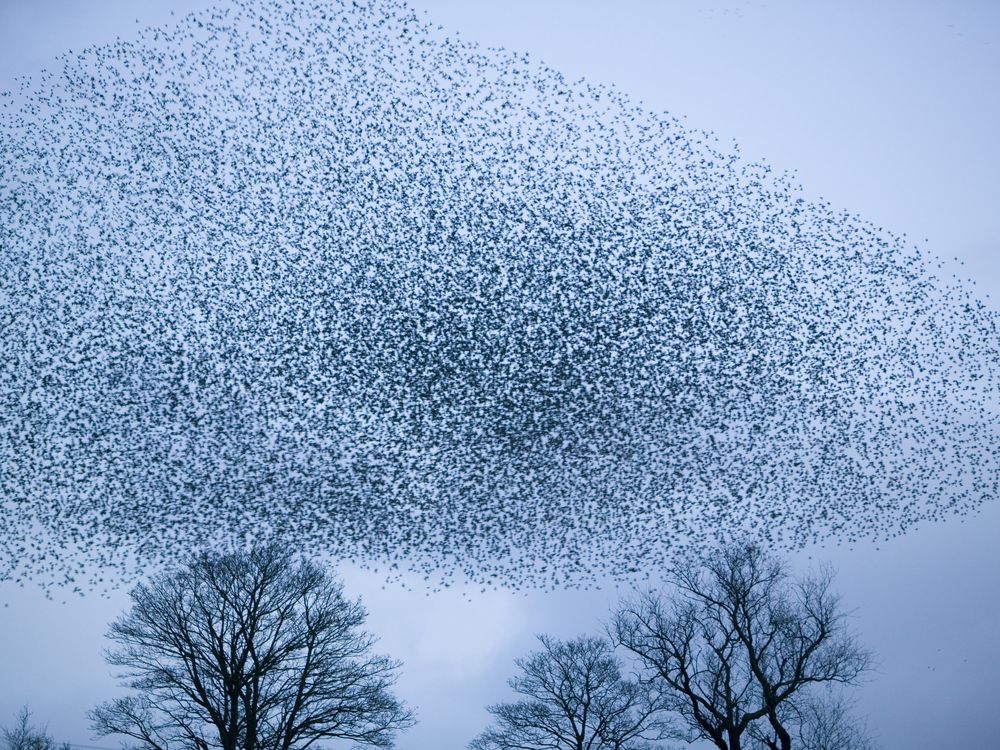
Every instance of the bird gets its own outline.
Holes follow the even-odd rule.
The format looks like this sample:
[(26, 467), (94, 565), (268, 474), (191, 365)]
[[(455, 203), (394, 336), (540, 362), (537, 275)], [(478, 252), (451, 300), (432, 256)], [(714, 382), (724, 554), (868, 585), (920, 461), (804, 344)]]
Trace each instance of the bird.
[(465, 578), (485, 589), (584, 586), (645, 576), (734, 535), (751, 535), (779, 547), (891, 538), (921, 524), (969, 514), (998, 495), (997, 395), (1000, 384), (997, 313), (958, 280), (941, 280), (933, 253), (823, 200), (809, 201), (793, 175), (754, 161), (669, 113), (651, 111), (614, 86), (574, 81), (529, 55), (461, 40), (396, 0), (223, 0), (219, 6), (115, 42), (63, 54), (57, 72), (40, 73), (0, 104), (0, 518), (0, 579), (89, 593), (125, 584), (189, 551), (270, 541), (384, 571), (388, 582), (415, 571), (431, 591)]

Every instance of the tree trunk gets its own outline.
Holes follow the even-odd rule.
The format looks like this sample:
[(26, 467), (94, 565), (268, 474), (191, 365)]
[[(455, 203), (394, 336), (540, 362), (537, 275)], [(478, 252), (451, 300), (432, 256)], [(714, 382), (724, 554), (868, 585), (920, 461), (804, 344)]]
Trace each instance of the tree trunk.
[(777, 738), (779, 744), (780, 750), (790, 750), (792, 745), (791, 741), (791, 737), (789, 733), (783, 726), (778, 719), (776, 713), (772, 710), (769, 714), (768, 718)]

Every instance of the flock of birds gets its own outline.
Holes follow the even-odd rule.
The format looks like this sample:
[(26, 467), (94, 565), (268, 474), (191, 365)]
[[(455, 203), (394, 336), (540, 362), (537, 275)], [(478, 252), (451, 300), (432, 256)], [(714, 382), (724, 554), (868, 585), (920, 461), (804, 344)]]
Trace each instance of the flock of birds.
[(390, 571), (421, 571), (432, 588), (463, 576), (486, 585), (545, 588), (642, 575), (717, 540), (748, 533), (780, 545), (890, 537), (922, 522), (970, 511), (998, 494), (998, 316), (958, 283), (940, 281), (931, 255), (861, 218), (803, 198), (793, 181), (661, 113), (647, 111), (614, 88), (572, 82), (530, 57), (450, 38), (396, 0), (235, 0), (125, 41), (62, 56), (60, 70), (27, 80), (0, 103), (0, 579), (90, 590), (118, 584), (197, 546), (231, 546), (266, 538)]

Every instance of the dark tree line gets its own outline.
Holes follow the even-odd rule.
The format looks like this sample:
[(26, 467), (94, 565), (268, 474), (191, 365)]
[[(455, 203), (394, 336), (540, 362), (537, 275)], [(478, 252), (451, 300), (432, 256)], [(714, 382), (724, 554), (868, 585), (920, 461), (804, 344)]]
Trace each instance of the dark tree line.
[[(797, 577), (758, 545), (744, 544), (718, 550), (701, 561), (679, 564), (666, 576), (665, 587), (619, 603), (601, 637), (583, 636), (567, 641), (540, 635), (540, 649), (515, 663), (519, 671), (508, 683), (519, 698), (487, 707), (494, 723), (470, 744), (470, 750), (654, 750), (667, 741), (707, 740), (722, 750), (876, 750), (876, 745), (854, 715), (845, 687), (854, 685), (871, 666), (871, 657), (851, 632), (830, 571)], [(414, 724), (413, 714), (392, 692), (399, 662), (373, 653), (374, 638), (364, 630), (366, 613), (360, 602), (346, 599), (341, 586), (326, 569), (273, 545), (234, 554), (201, 553), (177, 570), (161, 574), (131, 591), (132, 608), (111, 625), (109, 636), (116, 646), (107, 656), (133, 694), (99, 706), (90, 713), (97, 734), (126, 736), (135, 750), (301, 750), (339, 739), (359, 747), (392, 748), (398, 732)], [(0, 730), (0, 750), (59, 750), (45, 731), (32, 726), (25, 708), (12, 728)]]

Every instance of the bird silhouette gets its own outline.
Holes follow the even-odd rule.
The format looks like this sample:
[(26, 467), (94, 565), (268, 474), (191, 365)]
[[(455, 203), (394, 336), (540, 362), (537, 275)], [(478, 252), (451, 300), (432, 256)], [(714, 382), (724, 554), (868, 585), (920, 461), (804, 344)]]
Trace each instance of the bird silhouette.
[(28, 79), (3, 99), (0, 130), (0, 578), (90, 591), (120, 584), (197, 546), (234, 547), (266, 539), (399, 574), (417, 570), (433, 588), (457, 578), (517, 588), (578, 585), (645, 574), (719, 540), (749, 534), (778, 546), (891, 537), (943, 517), (968, 514), (997, 495), (998, 316), (956, 279), (939, 280), (934, 256), (858, 216), (803, 197), (796, 181), (664, 113), (649, 111), (616, 88), (573, 81), (527, 55), (461, 41), (394, 0), (237, 0), (121, 41), (63, 55), (59, 70)]

